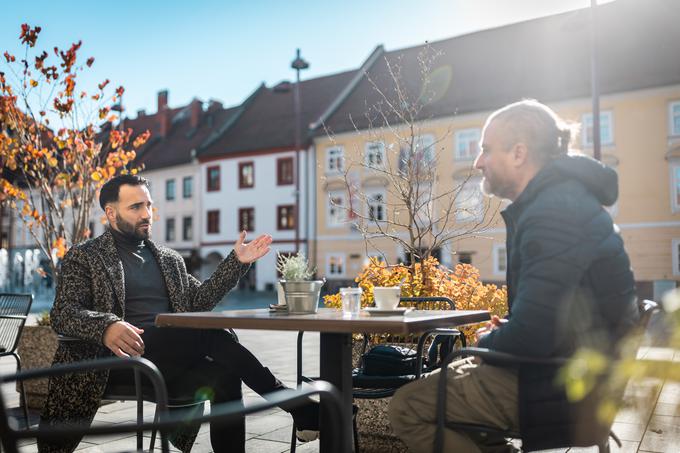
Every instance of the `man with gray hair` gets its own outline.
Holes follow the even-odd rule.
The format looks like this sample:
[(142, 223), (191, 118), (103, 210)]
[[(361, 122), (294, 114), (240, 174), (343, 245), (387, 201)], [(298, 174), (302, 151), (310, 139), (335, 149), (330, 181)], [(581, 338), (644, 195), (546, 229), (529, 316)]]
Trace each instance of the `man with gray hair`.
[[(590, 348), (615, 357), (619, 341), (635, 324), (639, 315), (630, 263), (621, 238), (604, 207), (614, 204), (618, 195), (617, 176), (613, 170), (588, 157), (567, 155), (571, 131), (550, 108), (534, 100), (525, 100), (507, 106), (493, 113), (487, 120), (482, 133), (481, 149), (474, 166), (483, 173), (482, 189), (486, 195), (507, 199), (512, 202), (502, 213), (506, 225), (507, 275), (509, 314), (507, 319), (494, 318), (476, 333), (478, 346), (501, 352), (538, 358), (569, 357), (581, 348)], [(447, 421), (482, 425), (521, 432), (524, 450), (551, 448), (590, 441), (603, 427), (597, 423), (591, 398), (577, 403), (568, 401), (563, 384), (559, 383), (557, 367), (541, 365), (502, 367), (487, 363), (476, 364), (467, 358), (453, 364), (447, 383)], [(395, 395), (388, 410), (394, 432), (415, 452), (432, 452), (436, 428), (437, 374), (404, 386)], [(515, 448), (497, 436), (479, 437), (446, 429), (444, 436), (444, 451), (466, 452), (511, 451)]]

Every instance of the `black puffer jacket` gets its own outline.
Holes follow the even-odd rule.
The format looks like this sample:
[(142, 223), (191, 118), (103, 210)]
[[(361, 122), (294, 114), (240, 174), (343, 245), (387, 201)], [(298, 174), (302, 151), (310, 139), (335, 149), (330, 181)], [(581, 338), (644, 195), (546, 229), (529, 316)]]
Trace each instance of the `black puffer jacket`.
[[(634, 280), (623, 242), (604, 207), (614, 204), (618, 195), (617, 176), (613, 170), (588, 157), (565, 156), (546, 165), (531, 181), (517, 199), (503, 213), (507, 231), (507, 278), (510, 313), (508, 323), (482, 339), (479, 346), (519, 355), (541, 357), (571, 356), (579, 347), (590, 347), (614, 356), (618, 340), (634, 326), (639, 317), (634, 288)], [(521, 366), (519, 372), (520, 426), (525, 450), (529, 450), (588, 443), (599, 436), (604, 428), (595, 422), (596, 395), (576, 404), (568, 403), (563, 389), (556, 381), (557, 370), (553, 367)]]

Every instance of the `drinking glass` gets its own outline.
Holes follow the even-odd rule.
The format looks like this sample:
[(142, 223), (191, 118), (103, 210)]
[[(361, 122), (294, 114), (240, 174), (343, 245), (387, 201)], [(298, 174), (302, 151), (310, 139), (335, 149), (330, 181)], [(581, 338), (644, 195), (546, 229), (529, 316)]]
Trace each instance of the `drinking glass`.
[(340, 290), (342, 305), (343, 317), (347, 317), (358, 316), (360, 309), (362, 290), (361, 288), (355, 288), (341, 288)]

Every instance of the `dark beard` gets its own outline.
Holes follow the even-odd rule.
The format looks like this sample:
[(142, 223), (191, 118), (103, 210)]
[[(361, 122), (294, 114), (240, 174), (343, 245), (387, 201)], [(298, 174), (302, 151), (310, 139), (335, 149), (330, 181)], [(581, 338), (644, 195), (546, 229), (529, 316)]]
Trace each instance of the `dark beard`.
[(149, 239), (151, 230), (150, 229), (144, 232), (138, 228), (144, 225), (149, 225), (150, 227), (150, 222), (141, 222), (136, 225), (132, 225), (131, 223), (125, 221), (120, 215), (116, 214), (116, 224), (121, 234), (127, 238), (133, 241), (141, 241)]

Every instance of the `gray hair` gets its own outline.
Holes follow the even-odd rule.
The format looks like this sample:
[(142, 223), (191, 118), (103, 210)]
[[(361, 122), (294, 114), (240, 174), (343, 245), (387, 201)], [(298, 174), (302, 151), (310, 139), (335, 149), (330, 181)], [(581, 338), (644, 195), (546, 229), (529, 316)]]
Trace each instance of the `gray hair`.
[(520, 141), (526, 144), (532, 159), (541, 166), (558, 157), (568, 153), (571, 136), (574, 127), (566, 123), (549, 107), (533, 99), (529, 99), (510, 104), (494, 112), (487, 120), (485, 128), (494, 120), (502, 121), (507, 127), (507, 140), (506, 145), (509, 147)]

